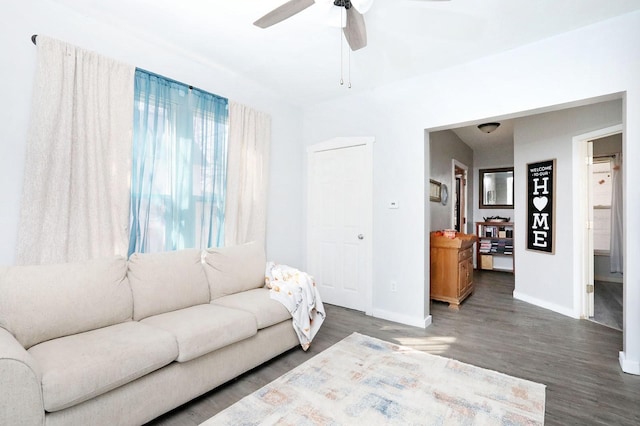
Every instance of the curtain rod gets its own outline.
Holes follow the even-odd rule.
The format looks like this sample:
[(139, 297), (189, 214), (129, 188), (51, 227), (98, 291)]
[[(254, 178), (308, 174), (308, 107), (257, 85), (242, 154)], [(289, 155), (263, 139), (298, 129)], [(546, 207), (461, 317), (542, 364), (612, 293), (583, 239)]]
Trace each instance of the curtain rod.
[[(177, 81), (145, 70), (141, 69), (140, 70), (145, 72), (167, 80), (169, 80), (179, 84), (187, 86), (190, 90), (193, 90), (194, 88), (193, 86), (189, 85), (188, 86), (183, 83)], [(37, 44), (36, 40), (38, 35), (34, 33), (31, 37), (31, 40), (34, 45), (38, 45)], [(203, 92), (210, 94), (216, 97), (222, 98), (222, 97), (203, 90), (201, 89), (195, 88), (197, 90)]]
[[(170, 80), (176, 83), (184, 85), (184, 83), (179, 82), (175, 80), (170, 79), (166, 77), (161, 76), (157, 74), (144, 70), (141, 69), (141, 71), (143, 71), (149, 74), (151, 74), (167, 80)], [(31, 36), (31, 40), (34, 45), (37, 45), (37, 42), (36, 42), (38, 34), (34, 34)], [(194, 86), (189, 85), (188, 88), (191, 90), (195, 89), (192, 87)], [(197, 89), (201, 91), (203, 90)]]

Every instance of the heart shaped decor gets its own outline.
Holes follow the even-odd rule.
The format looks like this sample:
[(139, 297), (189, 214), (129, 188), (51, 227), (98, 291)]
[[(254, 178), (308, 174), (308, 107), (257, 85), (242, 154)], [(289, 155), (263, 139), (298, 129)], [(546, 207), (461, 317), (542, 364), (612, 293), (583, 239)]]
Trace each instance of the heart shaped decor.
[(548, 202), (548, 198), (546, 196), (543, 196), (539, 197), (534, 197), (533, 199), (533, 203), (537, 210), (541, 211), (547, 206)]

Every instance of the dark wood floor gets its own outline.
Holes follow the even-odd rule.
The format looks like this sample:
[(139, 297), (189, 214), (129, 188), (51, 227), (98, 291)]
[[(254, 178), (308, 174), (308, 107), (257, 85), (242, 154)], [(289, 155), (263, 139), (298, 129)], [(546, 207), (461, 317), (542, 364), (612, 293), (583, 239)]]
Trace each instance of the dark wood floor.
[(294, 349), (229, 383), (155, 420), (152, 425), (196, 425), (266, 384), (355, 331), (364, 334), (540, 383), (547, 385), (545, 421), (547, 425), (640, 425), (640, 377), (624, 374), (618, 364), (618, 351), (622, 349), (622, 332), (587, 320), (577, 320), (513, 299), (513, 274), (484, 271), (475, 273), (476, 290), (457, 312), (449, 309), (447, 304), (433, 302), (431, 308), (434, 323), (426, 329), (406, 326), (366, 316), (361, 313), (330, 305), (326, 305), (327, 319), (308, 353)]
[(592, 320), (607, 326), (621, 330), (623, 326), (623, 284), (613, 282), (595, 281), (594, 302), (594, 316)]

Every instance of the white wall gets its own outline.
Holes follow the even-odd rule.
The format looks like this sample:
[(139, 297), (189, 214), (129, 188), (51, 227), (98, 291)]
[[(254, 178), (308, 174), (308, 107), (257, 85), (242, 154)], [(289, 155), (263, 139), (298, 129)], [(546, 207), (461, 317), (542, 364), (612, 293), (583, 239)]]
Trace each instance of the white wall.
[[(190, 57), (176, 47), (157, 44), (134, 36), (135, 31), (101, 24), (48, 1), (21, 0), (20, 2), (3, 2), (0, 13), (0, 45), (3, 57), (0, 69), (0, 90), (4, 97), (0, 109), (0, 198), (2, 205), (0, 212), (0, 264), (12, 264), (14, 258), (26, 138), (37, 53), (37, 49), (30, 41), (31, 34), (44, 34), (200, 88), (272, 114), (272, 146), (267, 248), (269, 259), (293, 265), (303, 265), (303, 249), (302, 172), (303, 147), (300, 141), (302, 116), (296, 109), (279, 101), (276, 94), (267, 92), (252, 82), (241, 78), (231, 71), (215, 66), (212, 59)], [(275, 167), (284, 163), (287, 167)]]
[[(625, 93), (625, 131), (624, 150), (627, 158), (640, 158), (640, 65), (637, 42), (640, 38), (640, 13), (636, 12), (471, 63), (376, 89), (363, 94), (317, 105), (305, 111), (304, 142), (310, 144), (337, 136), (371, 135), (376, 137), (374, 157), (374, 269), (373, 294), (374, 310), (392, 317), (404, 317), (417, 324), (429, 313), (427, 245), (424, 223), (430, 212), (424, 206), (425, 178), (429, 176), (428, 163), (424, 162), (424, 129), (441, 130), (488, 118), (513, 118), (566, 106), (576, 106), (613, 94)], [(625, 290), (624, 351), (621, 355), (621, 363), (626, 371), (640, 372), (640, 283), (640, 263), (627, 261), (625, 268)], [(640, 180), (640, 168), (626, 168), (625, 193), (626, 253), (635, 255), (640, 252), (640, 192), (640, 185), (629, 185)], [(400, 210), (386, 210), (385, 203), (391, 199), (399, 200)], [(399, 292), (390, 293), (388, 283), (392, 278), (399, 282)], [(565, 156), (563, 146), (558, 154), (551, 146), (545, 157)], [(517, 265), (526, 269), (530, 267), (524, 260)], [(352, 79), (357, 86), (357, 74)], [(570, 266), (575, 259), (568, 259)]]
[[(413, 111), (408, 105), (389, 108), (385, 99), (373, 91), (360, 96), (348, 97), (334, 103), (322, 104), (308, 110), (305, 115), (304, 142), (309, 145), (339, 136), (375, 136), (374, 150), (373, 253), (373, 312), (375, 316), (414, 325), (423, 325), (429, 321), (428, 298), (425, 277), (425, 176), (429, 176), (429, 171), (425, 169), (425, 149), (424, 126), (416, 125), (420, 115), (418, 111)], [(389, 209), (387, 203), (392, 200), (398, 201), (399, 209)], [(390, 281), (397, 282), (397, 292), (390, 292)]]
[(479, 174), (479, 169), (485, 169), (505, 167), (513, 167), (514, 163), (513, 156), (513, 144), (505, 144), (494, 147), (490, 147), (474, 150), (474, 165), (473, 172), (474, 176), (473, 197), (473, 217), (475, 222), (482, 222), (484, 217), (495, 216), (508, 217), (511, 221), (515, 221), (513, 209), (480, 209), (479, 204), (480, 183)]
[[(473, 198), (471, 192), (474, 185), (473, 171), (474, 163), (474, 151), (467, 145), (451, 130), (429, 133), (428, 151), (429, 155), (426, 160), (430, 162), (430, 173), (429, 177), (446, 185), (449, 191), (449, 200), (446, 205), (436, 202), (430, 202), (427, 196), (426, 200), (430, 211), (430, 224), (429, 231), (453, 229), (453, 195), (455, 191), (455, 183), (452, 177), (452, 159), (467, 166), (469, 171), (467, 179), (468, 183), (468, 201), (465, 207), (465, 215), (469, 221), (473, 221), (470, 214)], [(473, 223), (468, 232), (473, 233)]]
[[(574, 240), (579, 237), (574, 234), (575, 216), (573, 212), (574, 197), (581, 197), (580, 192), (572, 189), (579, 184), (573, 181), (573, 137), (579, 135), (622, 123), (622, 101), (618, 100), (519, 118), (514, 121), (514, 152), (516, 199), (515, 215), (520, 226), (515, 228), (516, 250), (516, 287), (513, 296), (579, 319), (581, 312), (581, 307), (574, 298), (574, 271), (572, 267), (574, 254)], [(555, 201), (555, 255), (526, 250), (526, 175), (527, 163), (548, 160), (556, 158)]]

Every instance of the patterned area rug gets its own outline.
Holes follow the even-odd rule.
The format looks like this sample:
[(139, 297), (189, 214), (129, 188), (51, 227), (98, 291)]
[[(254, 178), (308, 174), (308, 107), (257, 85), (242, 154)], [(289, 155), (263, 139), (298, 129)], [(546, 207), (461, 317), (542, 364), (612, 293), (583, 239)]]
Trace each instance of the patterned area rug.
[(355, 333), (348, 337), (208, 420), (201, 425), (347, 425), (362, 424), (373, 425), (388, 424), (411, 425), (540, 425), (544, 423), (545, 401), (545, 386), (449, 359), (425, 353)]

